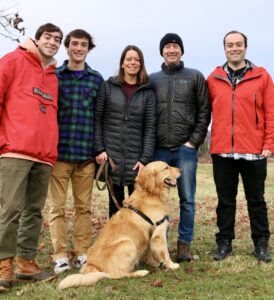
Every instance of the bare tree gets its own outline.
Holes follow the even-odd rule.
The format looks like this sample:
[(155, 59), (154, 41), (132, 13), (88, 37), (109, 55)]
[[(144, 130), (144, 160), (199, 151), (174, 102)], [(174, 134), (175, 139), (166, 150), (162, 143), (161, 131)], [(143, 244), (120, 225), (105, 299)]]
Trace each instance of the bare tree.
[(13, 41), (20, 42), (20, 37), (25, 35), (25, 27), (21, 26), (24, 21), (22, 17), (20, 16), (18, 12), (14, 13), (9, 11), (13, 8), (9, 8), (7, 9), (0, 9), (0, 35)]

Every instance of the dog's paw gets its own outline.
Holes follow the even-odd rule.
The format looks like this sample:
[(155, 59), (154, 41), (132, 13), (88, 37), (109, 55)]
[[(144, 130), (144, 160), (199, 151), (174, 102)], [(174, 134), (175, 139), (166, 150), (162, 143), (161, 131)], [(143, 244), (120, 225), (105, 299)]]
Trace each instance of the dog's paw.
[(149, 274), (149, 271), (147, 270), (138, 270), (129, 274), (129, 277), (134, 277), (132, 278), (137, 277), (143, 277)]
[(139, 276), (142, 277), (143, 277), (149, 274), (149, 271), (147, 270), (141, 270), (137, 271)]
[(175, 270), (179, 268), (181, 266), (177, 263), (173, 263), (172, 260), (167, 266), (168, 269)]

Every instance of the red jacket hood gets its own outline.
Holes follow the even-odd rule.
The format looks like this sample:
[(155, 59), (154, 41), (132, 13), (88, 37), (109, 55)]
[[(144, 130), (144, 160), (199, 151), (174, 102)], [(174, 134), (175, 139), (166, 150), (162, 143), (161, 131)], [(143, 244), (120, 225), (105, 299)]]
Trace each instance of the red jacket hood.
[[(30, 38), (29, 38), (23, 42), (18, 46), (23, 49), (24, 49), (29, 53), (30, 53), (42, 64), (41, 54), (40, 53), (38, 49), (37, 45), (36, 45), (34, 40)], [(56, 67), (57, 63), (56, 59), (53, 57), (52, 57), (47, 66), (43, 67), (45, 68), (51, 66)]]

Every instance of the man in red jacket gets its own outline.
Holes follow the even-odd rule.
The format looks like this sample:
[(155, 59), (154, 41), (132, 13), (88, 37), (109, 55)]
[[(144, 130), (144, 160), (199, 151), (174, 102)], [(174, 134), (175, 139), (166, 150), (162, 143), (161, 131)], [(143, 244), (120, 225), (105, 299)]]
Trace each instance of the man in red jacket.
[(42, 220), (42, 211), (46, 199), (51, 168), (57, 157), (58, 130), (57, 119), (57, 106), (58, 82), (55, 72), (56, 60), (52, 57), (58, 52), (63, 35), (60, 28), (48, 22), (37, 29), (35, 40), (29, 39), (12, 52), (0, 59), (0, 179), (1, 185), (0, 206), (0, 293), (10, 290), (14, 275), (13, 270), (13, 260), (16, 265), (15, 274), (16, 278), (34, 281), (48, 280), (53, 277), (41, 269), (35, 262)]
[(234, 231), (236, 207), (236, 200), (239, 177), (241, 175), (246, 196), (251, 228), (251, 235), (255, 248), (253, 253), (255, 257), (262, 261), (271, 262), (268, 246), (270, 234), (267, 209), (264, 197), (265, 180), (267, 173), (267, 159), (274, 151), (274, 89), (271, 77), (264, 68), (256, 66), (245, 58), (247, 47), (247, 38), (242, 32), (232, 31), (225, 35), (223, 42), (227, 61), (224, 65), (216, 68), (209, 76), (208, 83), (212, 108), (213, 119), (211, 135), (211, 151), (213, 163), (214, 179), (218, 196), (217, 217), (217, 224), (219, 231), (216, 235), (217, 249), (213, 259), (222, 260), (232, 254), (232, 241), (235, 237)]

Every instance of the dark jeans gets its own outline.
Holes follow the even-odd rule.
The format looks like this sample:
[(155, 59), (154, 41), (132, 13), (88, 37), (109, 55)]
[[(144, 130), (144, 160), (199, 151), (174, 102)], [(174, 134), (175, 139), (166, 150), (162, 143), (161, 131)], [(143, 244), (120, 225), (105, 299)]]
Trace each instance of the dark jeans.
[[(114, 184), (113, 185), (113, 189), (114, 195), (120, 206), (122, 207), (123, 205), (122, 203), (125, 198), (124, 188), (126, 187)], [(112, 198), (110, 192), (109, 193), (109, 218), (118, 211), (118, 209), (115, 204), (115, 203)], [(134, 189), (134, 185), (132, 184), (127, 186), (128, 190), (128, 195), (130, 195), (133, 193)]]
[(216, 210), (217, 216), (217, 224), (219, 231), (216, 235), (216, 240), (227, 239), (235, 239), (235, 234), (234, 227), (235, 223), (236, 205), (236, 201), (239, 179), (239, 175), (241, 175), (247, 203), (249, 218), (250, 218), (251, 236), (255, 244), (258, 238), (264, 237), (269, 238), (270, 235), (268, 219), (266, 203), (264, 199), (265, 181), (267, 173), (267, 163), (266, 159), (263, 160), (249, 161), (242, 159), (236, 160), (229, 158), (224, 158), (218, 155), (212, 155), (213, 163), (213, 172), (218, 198), (218, 205)]

